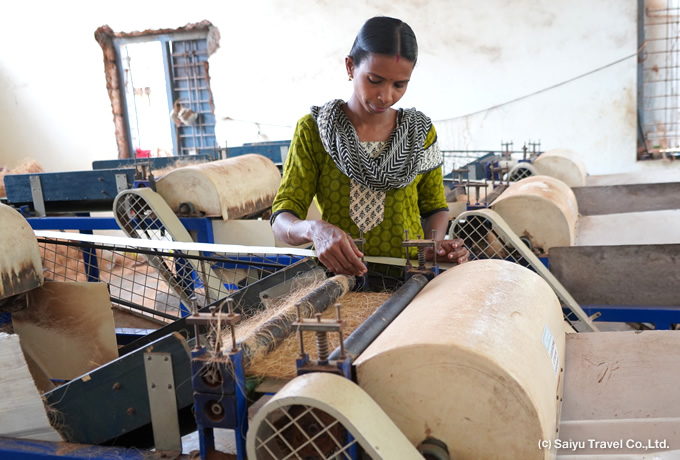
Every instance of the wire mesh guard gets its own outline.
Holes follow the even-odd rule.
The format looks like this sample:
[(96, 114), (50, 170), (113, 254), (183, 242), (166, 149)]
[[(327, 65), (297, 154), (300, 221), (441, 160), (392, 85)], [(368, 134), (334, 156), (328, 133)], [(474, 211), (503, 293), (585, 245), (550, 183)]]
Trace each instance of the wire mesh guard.
[(304, 405), (292, 405), (279, 408), (269, 414), (258, 427), (255, 443), (256, 460), (307, 459), (335, 459), (339, 460), (354, 458), (351, 451), (357, 448), (355, 439), (351, 438), (346, 429), (337, 419), (320, 409)]
[[(118, 195), (114, 203), (114, 213), (121, 229), (130, 237), (155, 241), (171, 242), (176, 240), (178, 235), (180, 240), (192, 241), (190, 236), (177, 220), (165, 203), (158, 203), (155, 207), (153, 201), (158, 201), (158, 196), (146, 188), (137, 193), (134, 191), (124, 192)], [(187, 258), (176, 260), (174, 266), (166, 264), (162, 259), (151, 253), (147, 258), (148, 262), (161, 276), (176, 295), (188, 306), (195, 297), (201, 306), (223, 296), (223, 284), (217, 281), (218, 275), (212, 273), (212, 269), (199, 259)], [(192, 271), (198, 271), (204, 284), (196, 290), (190, 287), (192, 280), (186, 279)], [(171, 229), (159, 214), (164, 213), (170, 215), (169, 225), (176, 227)], [(195, 256), (197, 252), (192, 252), (188, 254)]]
[(538, 174), (531, 164), (526, 162), (522, 162), (517, 164), (510, 169), (507, 176), (507, 180), (511, 182), (516, 182), (528, 177), (534, 176)]
[[(495, 228), (492, 221), (482, 216), (472, 214), (454, 221), (452, 231), (455, 237), (463, 239), (465, 246), (470, 250), (470, 260), (481, 259), (501, 259), (508, 260), (526, 267), (530, 267), (530, 262), (526, 260), (518, 249), (510, 242), (505, 240), (500, 232)], [(528, 245), (527, 249), (532, 249)]]
[[(452, 224), (450, 234), (452, 238), (461, 238), (470, 252), (470, 260), (483, 259), (503, 259), (520, 265), (539, 273), (550, 284), (563, 306), (564, 319), (577, 330), (590, 330), (592, 324), (578, 304), (562, 289), (554, 288), (558, 283), (533, 251), (530, 241), (516, 236), (509, 230), (505, 230), (502, 225), (491, 217), (490, 211), (473, 211), (461, 214)], [(588, 326), (584, 328), (583, 322)]]
[[(109, 238), (117, 244), (83, 242), (75, 233), (64, 233), (64, 239), (38, 237), (45, 278), (54, 281), (100, 281), (108, 284), (112, 303), (118, 307), (164, 322), (171, 322), (190, 313), (191, 302), (203, 306), (222, 298), (237, 290), (247, 286), (267, 275), (287, 266), (302, 258), (298, 256), (261, 254), (191, 253), (175, 250), (163, 250), (136, 245), (135, 239)], [(206, 289), (206, 285), (219, 286), (219, 289)], [(118, 244), (121, 239), (126, 244)]]

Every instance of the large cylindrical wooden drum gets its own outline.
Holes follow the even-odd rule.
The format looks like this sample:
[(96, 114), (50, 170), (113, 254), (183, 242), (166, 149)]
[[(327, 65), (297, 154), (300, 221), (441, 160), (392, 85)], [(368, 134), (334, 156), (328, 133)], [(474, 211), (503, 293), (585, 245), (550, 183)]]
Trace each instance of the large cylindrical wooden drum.
[(562, 148), (557, 148), (545, 152), (540, 155), (534, 160), (533, 165), (539, 175), (546, 175), (561, 180), (570, 187), (581, 187), (586, 185), (586, 179), (587, 173), (585, 165), (579, 155), (575, 152), (571, 150)]
[(428, 438), (438, 439), (447, 445), (453, 459), (537, 459), (554, 457), (555, 451), (539, 449), (539, 440), (554, 440), (557, 436), (564, 359), (565, 329), (559, 300), (546, 282), (531, 270), (507, 261), (487, 259), (469, 262), (448, 270), (431, 281), (411, 303), (356, 361), (358, 383), (382, 408), (413, 444), (417, 444)]
[[(24, 293), (40, 286), (44, 283), (44, 279), (40, 248), (32, 228), (23, 216), (17, 211), (11, 207), (0, 203), (0, 300)], [(0, 301), (0, 306), (4, 303)]]
[(578, 218), (578, 206), (574, 192), (563, 182), (552, 177), (539, 175), (525, 178), (509, 186), (490, 206), (494, 211), (500, 215), (517, 236), (526, 240), (539, 255), (547, 255), (551, 247), (558, 247), (571, 246), (575, 244)]
[(266, 209), (271, 205), (280, 185), (281, 177), (279, 169), (269, 158), (256, 154), (247, 154), (228, 159), (188, 166), (176, 169), (161, 177), (157, 182), (157, 191), (163, 198), (174, 212), (183, 213), (182, 204), (190, 204), (190, 209), (208, 216), (220, 216), (224, 219), (236, 219)]

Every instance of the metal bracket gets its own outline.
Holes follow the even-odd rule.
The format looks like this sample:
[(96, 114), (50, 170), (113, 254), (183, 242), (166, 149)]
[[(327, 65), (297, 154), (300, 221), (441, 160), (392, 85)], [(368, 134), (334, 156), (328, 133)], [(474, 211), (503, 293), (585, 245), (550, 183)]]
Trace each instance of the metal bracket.
[(591, 321), (595, 321), (596, 320), (602, 316), (602, 312), (599, 311), (589, 316), (589, 318)]
[(340, 350), (340, 360), (345, 359), (344, 340), (342, 330), (346, 322), (341, 320), (341, 304), (335, 303), (336, 313), (336, 319), (321, 319), (321, 313), (316, 313), (315, 318), (305, 318), (301, 317), (299, 304), (296, 305), (297, 313), (297, 319), (293, 324), (297, 329), (299, 335), (300, 359), (308, 361), (304, 348), (303, 331), (312, 331), (316, 333), (317, 340), (316, 340), (318, 356), (318, 360), (313, 363), (324, 366), (328, 364), (328, 357), (330, 353), (327, 335), (328, 332), (337, 332), (339, 336)]
[(281, 164), (285, 164), (285, 163), (289, 149), (289, 147), (287, 146), (280, 146), (280, 152)]
[(127, 176), (124, 174), (115, 174), (115, 180), (117, 191), (117, 193), (120, 193), (125, 190), (129, 188), (129, 185), (127, 180)]
[(46, 211), (40, 176), (29, 176), (33, 205), (37, 215), (40, 217), (46, 216)]
[[(436, 231), (432, 230), (432, 239), (429, 240), (421, 239), (419, 234), (417, 239), (409, 239), (408, 234), (408, 230), (404, 230), (405, 239), (402, 243), (402, 247), (406, 249), (405, 281), (414, 274), (420, 274), (424, 276), (429, 280), (433, 279), (437, 275), (439, 274), (439, 267), (437, 263), (436, 254), (437, 246)], [(414, 269), (411, 263), (408, 249), (411, 247), (416, 247), (418, 256), (418, 267)], [(425, 250), (428, 248), (432, 248), (433, 252), (433, 266), (430, 268), (426, 266), (426, 257)]]
[(151, 417), (155, 448), (159, 451), (182, 451), (181, 442), (172, 365), (172, 357), (170, 353), (155, 353), (144, 353), (144, 360)]
[[(465, 185), (467, 189), (467, 196), (468, 194), (467, 204), (468, 208), (473, 207), (487, 207), (488, 201), (488, 185), (486, 181), (480, 182), (472, 182), (468, 179)], [(471, 205), (470, 198), (471, 192), (469, 190), (474, 187), (475, 203)], [(483, 202), (480, 201), (481, 197), (480, 189), (483, 188), (484, 192)]]

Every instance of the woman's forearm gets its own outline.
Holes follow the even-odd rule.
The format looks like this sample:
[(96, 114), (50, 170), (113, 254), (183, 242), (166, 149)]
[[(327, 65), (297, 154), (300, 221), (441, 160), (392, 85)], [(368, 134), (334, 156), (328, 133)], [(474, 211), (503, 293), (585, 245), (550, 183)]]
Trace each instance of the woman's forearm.
[(432, 239), (432, 230), (436, 231), (435, 239), (440, 240), (445, 239), (447, 233), (449, 221), (447, 211), (442, 211), (431, 215), (424, 219), (424, 223), (423, 228), (424, 232), (423, 239)]
[(308, 236), (308, 227), (307, 222), (297, 217), (293, 214), (289, 212), (283, 212), (277, 216), (272, 225), (272, 229), (276, 238), (279, 240), (291, 245), (300, 245), (311, 242), (311, 240)]

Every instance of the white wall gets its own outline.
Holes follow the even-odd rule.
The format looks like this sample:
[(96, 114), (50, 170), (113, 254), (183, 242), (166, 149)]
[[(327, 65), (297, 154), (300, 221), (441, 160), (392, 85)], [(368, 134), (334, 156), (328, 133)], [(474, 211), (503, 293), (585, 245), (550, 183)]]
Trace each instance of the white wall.
[[(58, 2), (30, 1), (13, 3), (12, 13), (0, 16), (0, 148), (0, 165), (16, 166), (23, 158), (38, 159), (50, 171), (89, 169), (92, 161), (117, 157), (109, 98), (106, 92), (101, 48), (94, 39), (94, 29), (107, 23), (115, 32), (175, 27), (207, 19), (221, 30), (221, 48), (210, 58), (212, 86), (217, 116), (261, 123), (261, 132), (272, 140), (289, 139), (295, 122), (311, 106), (335, 97), (348, 98), (352, 91), (342, 63), (362, 22), (372, 15), (383, 14), (401, 17), (413, 27), (419, 39), (421, 54), (409, 91), (400, 106), (416, 106), (435, 120), (444, 149), (500, 149), (500, 141), (513, 141), (516, 149), (525, 141), (540, 140), (542, 148), (571, 148), (583, 155), (589, 174), (632, 171), (648, 165), (636, 165), (636, 61), (634, 57), (578, 80), (490, 111), (485, 109), (539, 91), (636, 53), (636, 0), (484, 0), (412, 0), (408, 1), (366, 0), (353, 2), (325, 0), (257, 0), (246, 2), (204, 1), (140, 1), (92, 2), (71, 0)], [(257, 140), (256, 127), (251, 123), (221, 121), (217, 127), (222, 146)]]
[[(599, 174), (631, 169), (635, 160), (636, 132), (636, 83), (637, 13), (635, 1), (598, 0), (593, 1), (553, 2), (545, 1), (499, 2), (493, 12), (479, 17), (479, 12), (464, 9), (459, 16), (460, 27), (449, 35), (449, 45), (454, 59), (443, 65), (452, 87), (442, 95), (454, 112), (438, 124), (442, 136), (451, 147), (458, 149), (501, 149), (501, 141), (513, 141), (517, 150), (527, 141), (540, 141), (543, 149), (562, 147), (573, 149), (583, 157), (589, 173)], [(621, 62), (569, 82), (573, 79), (617, 61)]]

